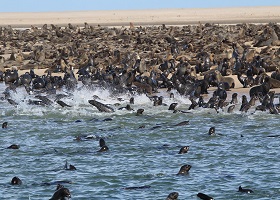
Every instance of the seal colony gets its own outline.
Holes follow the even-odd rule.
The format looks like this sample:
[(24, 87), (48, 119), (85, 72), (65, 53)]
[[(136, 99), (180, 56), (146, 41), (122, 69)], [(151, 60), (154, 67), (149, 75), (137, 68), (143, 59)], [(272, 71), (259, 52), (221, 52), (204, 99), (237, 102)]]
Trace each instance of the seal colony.
[[(26, 92), (27, 96), (24, 100), (31, 106), (52, 106), (55, 102), (64, 109), (72, 109), (75, 102), (69, 105), (61, 99), (70, 97), (72, 92), (84, 87), (90, 92), (87, 100), (88, 105), (100, 112), (112, 113), (119, 109), (134, 113), (139, 118), (145, 115), (144, 111), (148, 108), (140, 108), (135, 111), (130, 107), (134, 105), (133, 96), (140, 94), (145, 94), (150, 98), (152, 106), (166, 106), (166, 110), (176, 113), (188, 114), (188, 111), (176, 110), (177, 102), (172, 103), (169, 107), (163, 103), (164, 98), (157, 95), (160, 90), (164, 90), (174, 99), (174, 92), (191, 101), (189, 108), (193, 114), (196, 109), (203, 108), (213, 109), (217, 113), (226, 111), (232, 113), (235, 109), (241, 112), (246, 112), (250, 109), (275, 114), (279, 114), (279, 104), (275, 103), (274, 99), (278, 94), (272, 89), (279, 88), (279, 44), (280, 28), (278, 24), (271, 23), (259, 25), (251, 24), (225, 25), (210, 24), (188, 25), (180, 27), (163, 25), (155, 26), (136, 27), (131, 22), (130, 27), (113, 28), (98, 26), (91, 26), (85, 22), (85, 27), (80, 27), (70, 24), (66, 27), (61, 27), (51, 24), (22, 30), (14, 29), (10, 26), (0, 28), (1, 42), (1, 72), (0, 79), (8, 86), (3, 93), (2, 101), (6, 101), (12, 106), (19, 106), (23, 99), (14, 99), (12, 94), (22, 87)], [(106, 88), (113, 94), (130, 94), (131, 98), (127, 107), (116, 108), (120, 105), (105, 105), (99, 97), (90, 95), (95, 88)], [(239, 98), (238, 93), (234, 93), (229, 101), (227, 92), (238, 85), (229, 75), (236, 76), (244, 88), (250, 88), (248, 101), (246, 95), (242, 96), (241, 108), (237, 107)], [(56, 199), (70, 197), (70, 191), (66, 188), (58, 186), (51, 199)], [(176, 175), (189, 175), (189, 170), (195, 171), (195, 167), (189, 164), (184, 164)], [(110, 153), (112, 144), (110, 144), (110, 151), (102, 137), (99, 141), (100, 152)], [(153, 186), (141, 186), (125, 187), (126, 190), (141, 189), (148, 189)], [(189, 146), (184, 146), (178, 151), (181, 157), (189, 151)], [(177, 199), (180, 193), (174, 192), (168, 195), (167, 199)], [(188, 125), (190, 121), (186, 120), (171, 126), (176, 127)], [(198, 192), (197, 197), (204, 199), (213, 199), (212, 197)], [(215, 134), (215, 127), (210, 127), (208, 134), (214, 137), (220, 134)], [(36, 69), (46, 69), (45, 74), (41, 76), (36, 73)], [(68, 166), (67, 161), (64, 169), (76, 171), (75, 167)], [(12, 145), (7, 149), (18, 149), (20, 145)], [(208, 91), (209, 87), (215, 88), (211, 96)], [(239, 191), (249, 193), (247, 189), (242, 189), (240, 185)], [(1, 128), (8, 129), (6, 121)], [(20, 70), (28, 70), (20, 76)], [(61, 91), (68, 91), (67, 95), (62, 94)], [(62, 76), (55, 75), (62, 72)], [(154, 129), (162, 127), (158, 125)], [(76, 141), (82, 141), (80, 137)], [(206, 102), (205, 96), (209, 97)], [(90, 138), (85, 136), (85, 140)]]
[[(130, 23), (130, 27), (113, 28), (98, 26), (92, 26), (85, 22), (84, 27), (75, 26), (69, 23), (67, 27), (60, 27), (53, 24), (19, 30), (9, 26), (0, 28), (1, 44), (0, 81), (4, 81), (8, 86), (4, 93), (6, 101), (15, 106), (19, 103), (9, 97), (9, 92), (14, 91), (18, 87), (24, 87), (28, 94), (39, 93), (55, 94), (63, 88), (69, 91), (77, 89), (78, 82), (88, 88), (102, 87), (110, 89), (113, 93), (144, 93), (150, 96), (157, 93), (160, 89), (165, 89), (169, 92), (174, 89), (181, 95), (188, 97), (192, 103), (189, 109), (194, 109), (198, 106), (216, 109), (226, 107), (227, 92), (238, 84), (242, 84), (244, 88), (250, 88), (250, 97), (257, 96), (261, 104), (265, 104), (262, 100), (273, 89), (280, 87), (278, 61), (279, 63), (280, 27), (275, 23), (257, 25), (253, 24), (221, 25), (207, 23), (195, 25), (177, 26), (141, 26), (137, 27)], [(101, 112), (114, 112), (114, 109), (95, 100), (89, 99), (89, 103), (93, 105)], [(29, 104), (42, 105), (51, 105), (52, 101), (39, 94), (39, 100), (29, 100)], [(208, 94), (209, 87), (216, 88), (210, 102), (203, 104), (203, 94)], [(263, 110), (268, 110), (273, 113), (279, 113), (279, 106), (273, 104), (273, 106), (264, 105)], [(45, 74), (40, 76), (35, 73), (35, 69), (46, 69)], [(57, 103), (63, 107), (72, 107), (59, 99), (55, 99)], [(154, 101), (154, 105), (162, 105), (162, 97), (157, 97)], [(228, 75), (237, 76), (240, 83), (236, 83), (234, 79)], [(24, 74), (20, 74), (18, 70), (28, 70)], [(54, 75), (62, 72), (62, 76)], [(231, 107), (230, 112), (235, 108)]]

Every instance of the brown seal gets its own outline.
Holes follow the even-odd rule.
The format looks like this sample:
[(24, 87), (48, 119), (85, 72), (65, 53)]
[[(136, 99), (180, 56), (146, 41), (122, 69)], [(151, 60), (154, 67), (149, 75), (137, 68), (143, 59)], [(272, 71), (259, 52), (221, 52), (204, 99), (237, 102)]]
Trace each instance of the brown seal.
[(215, 70), (215, 72), (216, 78), (218, 82), (227, 82), (229, 84), (230, 88), (234, 88), (235, 86), (234, 79), (231, 77), (226, 77), (222, 76), (220, 72), (217, 70)]

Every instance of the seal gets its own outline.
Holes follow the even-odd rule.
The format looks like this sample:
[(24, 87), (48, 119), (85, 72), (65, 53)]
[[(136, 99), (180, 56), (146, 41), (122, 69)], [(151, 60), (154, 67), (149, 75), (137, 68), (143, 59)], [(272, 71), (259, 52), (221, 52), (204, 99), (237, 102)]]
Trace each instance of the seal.
[(65, 170), (69, 170), (72, 171), (76, 170), (76, 167), (73, 165), (69, 164), (69, 168), (68, 165), (67, 159), (64, 167)]
[(182, 146), (184, 147), (180, 147), (182, 148), (180, 149), (178, 154), (183, 154), (188, 152), (189, 148), (189, 146)]
[(203, 193), (198, 193), (197, 196), (198, 197), (203, 200), (214, 200), (214, 198), (207, 195)]
[(235, 105), (232, 105), (228, 107), (227, 113), (233, 113), (233, 111), (235, 107)]
[(2, 125), (3, 130), (5, 128), (7, 128), (8, 122), (4, 122)]
[(240, 185), (238, 190), (239, 192), (248, 193), (253, 193), (253, 190), (249, 189), (242, 188)]
[(252, 87), (249, 92), (250, 97), (254, 96), (258, 96), (260, 95), (265, 96), (267, 93), (268, 95), (268, 93), (270, 89), (269, 77), (265, 77), (264, 82), (260, 85)]
[(167, 196), (166, 200), (177, 200), (179, 196), (179, 193), (177, 192), (172, 192)]
[(234, 79), (231, 77), (225, 77), (221, 75), (221, 73), (217, 70), (215, 70), (215, 75), (218, 82), (227, 82), (229, 84), (230, 88), (234, 88), (235, 86)]
[(57, 101), (56, 101), (60, 106), (65, 107), (71, 107), (71, 106), (60, 100), (59, 100)]
[(208, 132), (208, 135), (212, 136), (215, 135), (215, 127), (211, 127)]
[(13, 177), (11, 181), (11, 184), (14, 185), (21, 185), (22, 183), (21, 179), (17, 177)]
[(114, 112), (114, 109), (102, 103), (95, 100), (88, 100), (89, 103), (94, 106), (101, 112), (106, 112), (110, 113)]
[(137, 110), (136, 116), (142, 115), (144, 111), (145, 110), (141, 108)]
[(105, 140), (102, 138), (101, 137), (99, 141), (99, 145), (101, 148), (96, 152), (104, 152), (109, 150), (108, 146), (106, 146)]
[(8, 147), (6, 148), (9, 149), (19, 149), (21, 147), (19, 145), (13, 144)]
[(57, 189), (51, 198), (50, 200), (63, 200), (67, 198), (71, 198), (71, 196), (70, 192), (68, 188), (61, 187), (60, 189), (59, 187), (58, 191)]
[(126, 190), (130, 190), (143, 189), (147, 189), (152, 187), (148, 185), (143, 185), (145, 186), (135, 186), (122, 188)]
[(192, 166), (187, 164), (182, 166), (177, 174), (178, 175), (184, 175), (188, 174), (188, 173)]

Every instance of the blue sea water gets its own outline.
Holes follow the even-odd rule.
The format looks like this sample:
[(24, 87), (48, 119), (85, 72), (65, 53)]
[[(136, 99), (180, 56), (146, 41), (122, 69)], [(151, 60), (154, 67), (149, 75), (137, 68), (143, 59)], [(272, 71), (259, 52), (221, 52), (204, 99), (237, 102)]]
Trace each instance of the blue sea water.
[[(45, 185), (41, 183), (65, 180), (72, 182), (62, 184), (70, 190), (72, 199), (165, 199), (170, 192), (179, 192), (179, 199), (198, 199), (197, 193), (202, 192), (216, 199), (246, 200), (251, 199), (271, 200), (280, 198), (280, 175), (279, 171), (280, 137), (267, 137), (279, 134), (279, 116), (251, 110), (247, 113), (238, 112), (239, 104), (231, 115), (221, 110), (217, 113), (214, 109), (199, 109), (192, 110), (188, 113), (174, 113), (168, 110), (168, 106), (154, 106), (150, 99), (145, 95), (135, 95), (135, 104), (131, 105), (134, 111), (118, 110), (118, 108), (127, 105), (131, 96), (127, 94), (113, 95), (107, 90), (98, 89), (92, 90), (82, 89), (72, 92), (70, 96), (62, 100), (73, 107), (63, 108), (56, 103), (50, 106), (27, 105), (28, 99), (36, 99), (31, 95), (27, 95), (24, 89), (18, 87), (17, 92), (11, 92), (11, 98), (18, 102), (17, 106), (10, 105), (5, 99), (0, 100), (1, 123), (8, 121), (8, 129), (1, 129), (0, 151), (1, 171), (0, 188), (0, 199), (15, 200), (51, 199), (57, 184)], [(115, 109), (115, 113), (102, 113), (87, 102), (94, 95), (99, 96), (101, 102), (108, 104)], [(190, 104), (188, 98), (175, 93), (175, 98), (171, 99), (165, 94), (163, 102), (168, 105), (177, 101), (179, 110), (187, 110)], [(184, 163), (192, 166), (188, 174), (184, 176), (177, 176), (179, 169)], [(99, 140), (102, 136), (110, 150), (106, 152), (99, 152)], [(18, 176), (22, 181), (22, 185), (16, 186), (9, 185), (13, 176)], [(254, 190), (252, 194), (240, 193), (237, 188), (240, 186)], [(180, 148), (185, 145), (190, 146), (189, 152), (185, 154), (178, 154)], [(65, 161), (78, 169), (74, 171), (64, 170)], [(124, 187), (145, 186), (151, 186), (145, 189), (125, 190)], [(207, 135), (208, 131), (213, 125), (216, 129), (216, 136)], [(140, 108), (145, 108), (142, 116), (136, 116), (136, 110)], [(89, 136), (93, 139), (75, 140), (76, 136)], [(20, 149), (6, 149), (12, 144), (20, 144)], [(178, 122), (189, 120), (189, 125), (175, 126)], [(1, 82), (0, 91), (4, 91), (5, 85)], [(111, 121), (103, 120), (110, 117)], [(116, 99), (122, 97), (122, 102)], [(55, 99), (50, 95), (51, 100)]]

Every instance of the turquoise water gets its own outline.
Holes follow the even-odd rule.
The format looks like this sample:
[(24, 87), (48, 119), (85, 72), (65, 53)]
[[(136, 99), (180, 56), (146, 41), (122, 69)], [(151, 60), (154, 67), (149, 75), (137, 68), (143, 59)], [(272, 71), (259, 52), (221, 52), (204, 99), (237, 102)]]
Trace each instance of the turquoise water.
[[(57, 185), (42, 185), (43, 182), (50, 182), (64, 180), (69, 180), (73, 184), (62, 184), (70, 190), (73, 199), (165, 199), (168, 194), (175, 191), (179, 193), (179, 199), (198, 199), (195, 194), (202, 192), (218, 199), (255, 199), (279, 199), (280, 193), (280, 186), (279, 159), (280, 155), (279, 138), (266, 137), (279, 134), (279, 115), (250, 111), (245, 114), (238, 111), (239, 105), (232, 115), (222, 111), (218, 113), (210, 109), (200, 109), (193, 110), (189, 113), (173, 113), (168, 110), (168, 106), (154, 106), (148, 97), (144, 95), (135, 96), (135, 104), (131, 105), (134, 111), (118, 110), (116, 109), (128, 104), (130, 96), (122, 94), (113, 96), (106, 90), (98, 90), (90, 91), (85, 89), (77, 90), (68, 98), (62, 100), (73, 107), (63, 108), (55, 103), (51, 106), (44, 107), (26, 104), (27, 100), (35, 98), (26, 94), (23, 89), (19, 88), (16, 93), (11, 93), (11, 97), (20, 105), (14, 106), (10, 105), (6, 100), (0, 100), (1, 122), (8, 121), (8, 129), (1, 129), (0, 152), (1, 167), (0, 192), (1, 199), (17, 200), (30, 199), (50, 199), (54, 192)], [(94, 107), (87, 102), (94, 95), (98, 95), (103, 103), (109, 104), (117, 111), (113, 113), (101, 113)], [(175, 93), (175, 99), (169, 99), (166, 95), (163, 101), (168, 105), (173, 102), (178, 102), (178, 109), (187, 110), (190, 103), (188, 99)], [(192, 166), (188, 174), (184, 176), (177, 176), (179, 169), (184, 163)], [(109, 148), (108, 152), (99, 153), (99, 137), (104, 138)], [(24, 182), (19, 186), (11, 186), (10, 182), (13, 176), (17, 176)], [(251, 188), (255, 193), (247, 194), (237, 192), (240, 185), (245, 188)], [(75, 171), (63, 170), (66, 160), (78, 169)], [(150, 188), (134, 190), (125, 190), (124, 187), (140, 186), (149, 185)], [(76, 141), (75, 136), (91, 135), (93, 139), (88, 140)], [(185, 154), (178, 154), (180, 147), (186, 145), (190, 146), (189, 152)], [(215, 126), (217, 135), (213, 136), (207, 136), (208, 131), (211, 126)], [(12, 144), (21, 145), (19, 150), (5, 149)], [(137, 108), (145, 108), (142, 116), (135, 116)], [(179, 126), (173, 125), (189, 119), (189, 125)], [(1, 83), (0, 88), (3, 92), (6, 86)], [(124, 101), (118, 101), (116, 97), (121, 97)], [(111, 121), (102, 121), (106, 118), (111, 118)]]

